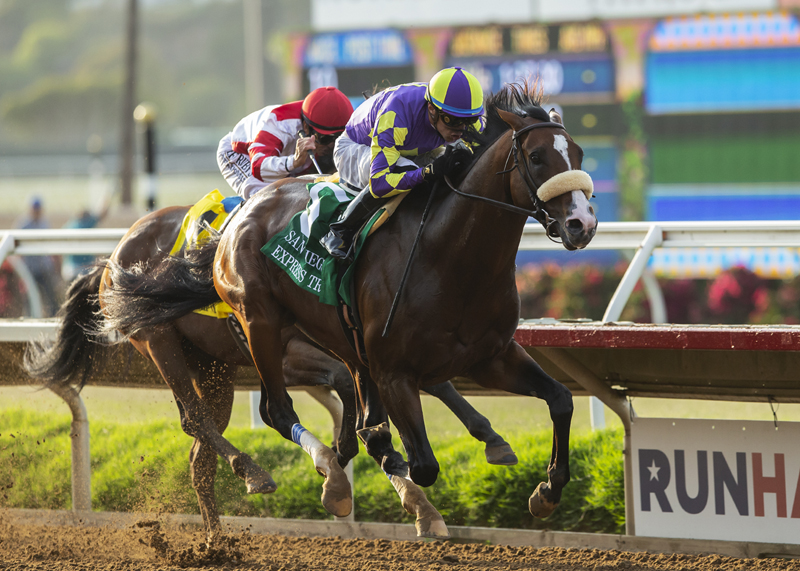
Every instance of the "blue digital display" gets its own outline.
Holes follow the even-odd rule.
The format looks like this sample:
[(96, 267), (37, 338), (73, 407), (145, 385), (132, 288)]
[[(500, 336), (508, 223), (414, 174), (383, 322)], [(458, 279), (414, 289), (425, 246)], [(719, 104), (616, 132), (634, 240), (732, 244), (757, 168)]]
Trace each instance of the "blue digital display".
[(800, 210), (800, 188), (797, 194), (771, 194), (701, 195), (648, 195), (647, 200), (647, 220), (655, 221), (759, 220), (782, 220), (796, 218)]
[(546, 56), (534, 57), (506, 56), (502, 58), (452, 58), (447, 61), (446, 66), (459, 66), (469, 71), (478, 78), (485, 92), (497, 92), (504, 84), (518, 82), (522, 79), (529, 79), (539, 78), (546, 95), (555, 96), (560, 94), (605, 93), (613, 93), (615, 88), (614, 68), (612, 58), (606, 54), (571, 56), (550, 54)]
[[(617, 179), (617, 163), (618, 153), (617, 148), (613, 145), (593, 145), (576, 138), (576, 142), (582, 147), (584, 154), (582, 169), (589, 173), (597, 187), (598, 183), (611, 182), (615, 183)], [(601, 188), (600, 191), (605, 191), (607, 188)]]
[(304, 67), (329, 66), (343, 68), (404, 66), (413, 64), (413, 53), (403, 34), (395, 30), (374, 30), (357, 32), (322, 34), (310, 38), (304, 52), (303, 63)]
[(800, 48), (796, 47), (781, 48), (767, 48), (651, 53), (647, 55), (645, 102), (647, 112), (653, 114), (779, 109), (800, 109)]

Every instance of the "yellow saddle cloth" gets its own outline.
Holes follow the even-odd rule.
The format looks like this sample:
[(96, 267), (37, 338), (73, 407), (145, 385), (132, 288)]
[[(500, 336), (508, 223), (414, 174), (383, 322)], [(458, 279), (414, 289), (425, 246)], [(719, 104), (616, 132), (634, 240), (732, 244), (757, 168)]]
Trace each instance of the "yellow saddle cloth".
[[(203, 245), (212, 235), (205, 224), (218, 231), (229, 215), (223, 203), (224, 197), (219, 190), (215, 189), (207, 194), (188, 211), (184, 218), (176, 241), (169, 254), (175, 256), (182, 250), (189, 246)], [(234, 312), (227, 303), (221, 301), (210, 306), (195, 311), (195, 313), (220, 318), (226, 318)]]

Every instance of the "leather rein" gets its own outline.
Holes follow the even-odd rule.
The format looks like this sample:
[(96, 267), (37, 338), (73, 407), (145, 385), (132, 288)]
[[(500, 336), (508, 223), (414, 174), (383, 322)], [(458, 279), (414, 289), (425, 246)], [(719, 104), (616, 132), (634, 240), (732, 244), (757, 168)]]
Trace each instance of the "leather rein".
[[(531, 177), (529, 168), (525, 160), (519, 161), (519, 138), (534, 128), (556, 128), (565, 129), (561, 124), (553, 122), (544, 122), (526, 126), (518, 131), (512, 131), (512, 147), (506, 160), (506, 166), (513, 154), (514, 164), (512, 168), (496, 173), (504, 175), (511, 172), (520, 165), (524, 165), (520, 170), (536, 210), (532, 211), (481, 196), (465, 193), (457, 189), (445, 175), (444, 180), (452, 191), (461, 196), (485, 201), (496, 207), (527, 216), (531, 216), (544, 225), (548, 239), (557, 243), (561, 243), (550, 236), (550, 226), (556, 221), (549, 216), (537, 194), (538, 187)], [(432, 203), (436, 186), (429, 193), (428, 201), (422, 216), (419, 228), (407, 260), (404, 272), (392, 303), (382, 335), (387, 338), (407, 278), (413, 256), (421, 237), (427, 216)]]
[(498, 175), (504, 175), (510, 173), (519, 168), (519, 172), (526, 186), (534, 207), (532, 211), (486, 197), (467, 193), (461, 191), (453, 185), (447, 176), (444, 177), (445, 182), (452, 191), (461, 196), (484, 201), (498, 208), (533, 218), (540, 222), (545, 227), (547, 238), (556, 243), (561, 243), (550, 235), (550, 226), (556, 222), (546, 211), (543, 203), (537, 194), (539, 186), (533, 180), (528, 163), (524, 157), (520, 162), (520, 137), (537, 128), (555, 128), (566, 130), (562, 124), (550, 121), (528, 125), (517, 131), (513, 131), (511, 136), (512, 146), (505, 162), (506, 166), (513, 155), (513, 167), (496, 173)]

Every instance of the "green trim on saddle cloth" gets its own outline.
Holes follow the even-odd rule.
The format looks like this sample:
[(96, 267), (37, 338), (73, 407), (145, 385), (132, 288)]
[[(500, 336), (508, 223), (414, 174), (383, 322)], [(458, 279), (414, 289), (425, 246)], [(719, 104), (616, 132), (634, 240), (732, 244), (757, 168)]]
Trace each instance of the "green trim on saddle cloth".
[[(216, 189), (207, 194), (190, 209), (184, 217), (178, 237), (170, 252), (171, 257), (177, 254), (186, 246), (202, 244), (210, 238), (210, 232), (204, 227), (199, 224), (199, 220), (205, 219), (212, 228), (219, 230), (228, 216), (222, 203), (224, 196)], [(227, 303), (220, 301), (210, 306), (196, 310), (194, 313), (215, 317), (221, 319), (227, 318), (234, 311)]]
[[(338, 273), (342, 267), (337, 260), (329, 255), (319, 241), (328, 231), (330, 224), (338, 220), (340, 215), (346, 208), (352, 197), (339, 186), (330, 182), (320, 182), (307, 185), (311, 197), (305, 209), (293, 216), (287, 227), (272, 238), (261, 248), (261, 252), (288, 274), (296, 284), (305, 290), (316, 295), (321, 303), (337, 306), (339, 297), (347, 304), (351, 304), (349, 284), (353, 277), (355, 262), (346, 268), (338, 293), (336, 289)], [(372, 218), (360, 233), (356, 242), (354, 261), (358, 257), (368, 234), (386, 209), (381, 208)]]

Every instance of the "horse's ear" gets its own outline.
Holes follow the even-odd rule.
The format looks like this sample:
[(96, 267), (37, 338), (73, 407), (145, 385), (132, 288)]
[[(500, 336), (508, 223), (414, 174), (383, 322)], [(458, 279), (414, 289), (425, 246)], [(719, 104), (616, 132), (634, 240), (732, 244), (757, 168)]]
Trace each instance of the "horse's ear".
[(563, 119), (555, 108), (551, 108), (549, 112), (550, 120), (553, 122), (563, 125)]
[(503, 109), (496, 109), (501, 119), (505, 122), (515, 131), (522, 129), (525, 125), (521, 117), (514, 113), (502, 110)]

